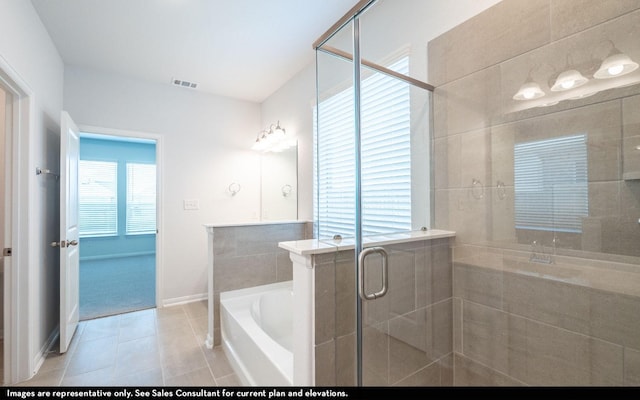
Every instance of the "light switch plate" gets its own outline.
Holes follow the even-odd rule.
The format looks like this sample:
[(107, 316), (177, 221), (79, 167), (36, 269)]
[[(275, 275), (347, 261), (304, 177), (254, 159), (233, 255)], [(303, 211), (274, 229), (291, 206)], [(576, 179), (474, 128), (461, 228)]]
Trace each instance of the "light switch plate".
[(184, 198), (183, 203), (184, 210), (198, 210), (199, 208), (199, 200), (197, 199), (185, 199)]

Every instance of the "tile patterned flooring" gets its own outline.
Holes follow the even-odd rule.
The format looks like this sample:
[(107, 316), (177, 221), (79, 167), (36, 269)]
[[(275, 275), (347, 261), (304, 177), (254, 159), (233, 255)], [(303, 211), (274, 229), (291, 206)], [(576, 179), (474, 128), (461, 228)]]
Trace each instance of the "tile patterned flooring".
[(207, 349), (204, 344), (207, 328), (207, 301), (198, 301), (193, 303), (157, 309), (150, 309), (85, 321), (81, 321), (67, 354), (59, 354), (55, 345), (36, 375), (30, 380), (22, 382), (16, 386), (237, 386), (241, 384), (231, 367), (221, 347)]

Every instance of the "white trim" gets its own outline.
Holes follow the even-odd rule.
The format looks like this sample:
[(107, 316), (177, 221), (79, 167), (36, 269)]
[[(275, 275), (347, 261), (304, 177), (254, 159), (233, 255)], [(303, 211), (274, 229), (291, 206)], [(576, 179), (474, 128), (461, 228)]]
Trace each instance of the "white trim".
[(156, 145), (156, 168), (157, 192), (156, 211), (157, 215), (156, 224), (156, 297), (155, 302), (157, 306), (163, 303), (162, 299), (164, 291), (164, 271), (163, 254), (164, 232), (163, 228), (164, 180), (163, 174), (164, 166), (164, 136), (159, 134), (137, 131), (108, 128), (86, 125), (79, 125), (78, 127), (81, 133), (96, 135), (106, 135), (129, 139), (134, 138), (155, 141)]
[[(30, 279), (34, 268), (29, 260), (29, 233), (31, 229), (28, 218), (35, 203), (34, 196), (29, 196), (35, 184), (34, 174), (29, 174), (33, 163), (29, 144), (35, 116), (34, 109), (35, 101), (30, 87), (0, 54), (0, 83), (8, 94), (12, 95), (12, 125), (11, 132), (6, 132), (6, 146), (11, 148), (11, 183), (6, 187), (10, 190), (11, 224), (11, 234), (7, 241), (13, 249), (12, 255), (4, 274), (4, 384), (8, 385), (29, 379), (33, 376), (34, 370), (30, 355), (36, 336), (36, 330), (29, 328), (35, 326), (36, 315), (31, 307), (34, 303), (34, 280)], [(21, 199), (30, 199), (22, 203)]]
[(208, 298), (207, 293), (203, 293), (199, 294), (191, 295), (162, 300), (162, 307), (168, 307), (190, 303), (198, 301), (207, 300)]
[(107, 260), (123, 258), (143, 256), (153, 255), (157, 253), (154, 251), (142, 251), (138, 252), (132, 252), (113, 254), (104, 255), (90, 256), (81, 257), (79, 261), (88, 261)]
[(35, 370), (38, 371), (46, 359), (47, 358), (47, 354), (51, 352), (54, 347), (59, 336), (59, 326), (57, 326), (52, 332), (45, 343), (36, 355), (33, 361), (35, 366)]

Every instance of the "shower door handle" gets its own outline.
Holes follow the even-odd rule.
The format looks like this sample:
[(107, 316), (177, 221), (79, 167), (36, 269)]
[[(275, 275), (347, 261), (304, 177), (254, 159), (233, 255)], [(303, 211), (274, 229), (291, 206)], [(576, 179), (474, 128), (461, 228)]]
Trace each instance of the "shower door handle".
[[(381, 247), (372, 247), (364, 249), (359, 255), (358, 258), (359, 269), (358, 267), (359, 295), (363, 300), (373, 300), (384, 296), (388, 290), (388, 255), (385, 249)], [(375, 253), (380, 254), (382, 258), (382, 288), (377, 292), (369, 294), (365, 293), (365, 260), (367, 256)]]

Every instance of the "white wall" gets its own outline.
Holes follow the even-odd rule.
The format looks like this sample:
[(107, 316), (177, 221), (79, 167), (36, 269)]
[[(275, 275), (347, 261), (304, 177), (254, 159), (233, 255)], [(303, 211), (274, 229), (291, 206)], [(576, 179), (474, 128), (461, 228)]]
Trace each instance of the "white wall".
[(24, 238), (14, 238), (14, 253), (17, 246), (27, 247), (29, 256), (21, 267), (28, 269), (29, 283), (35, 302), (28, 304), (29, 332), (21, 332), (25, 336), (31, 332), (29, 347), (30, 357), (30, 368), (35, 368), (47, 339), (58, 323), (59, 279), (59, 252), (48, 244), (58, 236), (59, 217), (58, 204), (59, 190), (56, 181), (35, 175), (35, 167), (57, 169), (59, 165), (59, 121), (62, 104), (64, 65), (53, 43), (29, 1), (17, 0), (1, 0), (0, 5), (0, 56), (28, 87), (33, 96), (34, 106), (28, 137), (21, 138), (29, 149), (21, 165), (23, 176), (27, 177), (26, 192), (24, 215), (28, 220), (28, 226), (24, 230)]
[[(410, 45), (412, 50), (411, 67), (411, 76), (428, 82), (427, 59), (427, 43), (431, 40), (500, 1), (501, 0), (378, 0), (380, 1), (364, 14), (361, 21), (362, 43), (362, 57), (373, 61), (386, 56), (404, 46)], [(262, 122), (265, 127), (277, 118), (286, 129), (294, 128), (298, 136), (299, 200), (299, 218), (304, 219), (313, 219), (312, 176), (313, 151), (312, 110), (315, 97), (315, 61), (304, 69), (263, 102), (262, 107)], [(332, 41), (331, 45), (346, 50), (351, 47), (347, 44), (338, 44), (340, 41)]]
[(267, 127), (272, 123), (279, 120), (282, 127), (286, 129), (287, 134), (294, 134), (298, 141), (298, 220), (313, 220), (313, 201), (312, 197), (313, 189), (312, 165), (313, 159), (313, 107), (315, 103), (315, 68), (314, 64), (304, 69), (290, 80), (282, 87), (262, 103), (262, 126)]
[[(245, 221), (260, 218), (260, 173), (259, 154), (250, 149), (260, 128), (260, 106), (255, 103), (220, 97), (189, 89), (162, 84), (151, 83), (78, 67), (67, 66), (65, 70), (64, 107), (77, 124), (162, 135), (164, 153), (162, 157), (163, 179), (162, 217), (164, 221), (163, 232), (163, 272), (161, 300), (165, 302), (188, 300), (207, 293), (207, 236), (203, 223)], [(196, 212), (183, 210), (183, 199), (198, 199), (200, 207)], [(234, 196), (230, 196), (227, 190), (232, 181), (241, 185), (241, 191)]]

